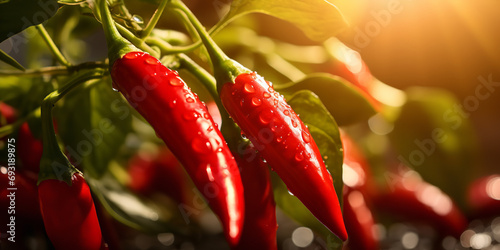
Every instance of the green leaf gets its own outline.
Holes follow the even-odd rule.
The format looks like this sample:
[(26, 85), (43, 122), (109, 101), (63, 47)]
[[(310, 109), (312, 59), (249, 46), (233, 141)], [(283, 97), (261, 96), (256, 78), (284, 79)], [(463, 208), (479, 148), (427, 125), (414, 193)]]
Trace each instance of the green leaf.
[(316, 41), (323, 41), (337, 34), (348, 25), (344, 17), (336, 6), (329, 2), (324, 0), (310, 0), (306, 1), (298, 0), (276, 0), (272, 1), (264, 0), (233, 0), (229, 11), (219, 23), (218, 28), (222, 27), (227, 23), (238, 17), (246, 14), (258, 12), (270, 15), (292, 23), (298, 27), (310, 38)]
[(307, 89), (318, 95), (327, 110), (335, 117), (335, 121), (341, 126), (349, 125), (357, 122), (366, 121), (373, 115), (376, 113), (375, 109), (365, 97), (350, 83), (343, 78), (326, 73), (316, 73), (310, 75), (298, 82), (279, 85), (275, 85), (275, 89), (287, 97), (293, 94), (294, 92)]
[(59, 111), (58, 122), (59, 132), (69, 154), (75, 165), (82, 165), (84, 169), (94, 177), (98, 178), (107, 170), (110, 162), (116, 155), (119, 149), (124, 142), (127, 134), (131, 129), (132, 116), (128, 105), (124, 102), (119, 93), (113, 91), (108, 78), (94, 84), (97, 85), (91, 88), (84, 86), (68, 94), (63, 105)]
[(465, 189), (477, 173), (474, 172), (476, 161), (475, 157), (477, 152), (475, 134), (471, 124), (456, 98), (449, 91), (431, 88), (419, 88), (415, 87), (407, 90), (408, 100), (401, 109), (399, 114), (394, 123), (394, 129), (389, 135), (398, 153), (398, 160), (419, 172), (426, 181), (440, 188), (461, 205), (464, 205)]
[(7, 53), (2, 50), (0, 50), (0, 61), (2, 61), (17, 69), (24, 71), (25, 71), (25, 69), (22, 65), (9, 55)]
[(117, 220), (128, 226), (145, 232), (154, 233), (173, 232), (185, 235), (189, 233), (189, 229), (183, 220), (179, 210), (175, 204), (160, 205), (150, 200), (144, 198), (140, 198), (126, 189), (113, 177), (109, 174), (105, 174), (99, 179), (85, 176), (93, 192), (107, 211)]
[(0, 2), (0, 24), (0, 42), (31, 26), (39, 24), (51, 18), (57, 11), (60, 7), (56, 0), (8, 0)]
[[(308, 126), (310, 132), (316, 143), (334, 181), (335, 190), (340, 203), (342, 205), (342, 195), (343, 191), (342, 172), (343, 156), (339, 130), (335, 121), (315, 94), (307, 90), (302, 90), (293, 95), (288, 102), (296, 113), (300, 115), (301, 120)], [(342, 241), (328, 230), (322, 223), (318, 221), (302, 203), (294, 196), (290, 195), (286, 186), (273, 171), (273, 184), (276, 204), (293, 219), (299, 223), (310, 228), (324, 237), (327, 241), (328, 249), (341, 249), (342, 245)]]

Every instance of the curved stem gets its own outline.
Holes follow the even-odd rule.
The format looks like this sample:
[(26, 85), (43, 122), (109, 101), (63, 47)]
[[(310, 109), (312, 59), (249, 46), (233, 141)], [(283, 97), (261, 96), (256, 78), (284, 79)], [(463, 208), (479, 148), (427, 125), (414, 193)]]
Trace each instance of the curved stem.
[(0, 70), (0, 76), (33, 76), (33, 77), (45, 75), (49, 75), (53, 76), (70, 74), (76, 71), (87, 69), (96, 69), (101, 68), (103, 69), (109, 66), (105, 63), (101, 62), (85, 62), (80, 64), (71, 66), (55, 66), (45, 67), (38, 69), (28, 69), (23, 72), (7, 70)]
[(142, 31), (141, 36), (144, 40), (144, 38), (149, 36), (149, 35), (156, 25), (160, 18), (169, 0), (162, 0), (162, 1), (159, 6), (154, 13), (152, 17), (148, 23), (145, 29)]
[(41, 105), (42, 131), (43, 154), (40, 164), (40, 168), (38, 182), (39, 183), (47, 179), (56, 179), (64, 181), (70, 185), (71, 185), (71, 177), (74, 173), (79, 172), (69, 161), (68, 159), (59, 147), (54, 128), (52, 114), (52, 109), (57, 101), (58, 101), (77, 86), (92, 79), (97, 79), (102, 77), (105, 71), (103, 70), (96, 70), (87, 72), (71, 80), (59, 89), (52, 92), (46, 96)]
[(159, 57), (158, 53), (154, 50), (143, 40), (137, 37), (129, 30), (120, 24), (119, 23), (115, 23), (116, 27), (121, 35), (122, 35), (126, 38), (133, 44), (144, 51), (149, 53), (153, 56), (158, 58)]
[(161, 52), (166, 55), (176, 54), (181, 53), (186, 53), (190, 52), (194, 50), (201, 45), (201, 41), (199, 41), (190, 45), (184, 46), (173, 46), (171, 45), (167, 42), (162, 39), (156, 37), (152, 37), (150, 36), (145, 39), (146, 43), (154, 45), (160, 48)]
[(42, 24), (35, 25), (35, 26), (42, 37), (58, 61), (60, 63), (65, 66), (72, 66), (62, 54), (60, 50), (59, 50), (50, 36)]

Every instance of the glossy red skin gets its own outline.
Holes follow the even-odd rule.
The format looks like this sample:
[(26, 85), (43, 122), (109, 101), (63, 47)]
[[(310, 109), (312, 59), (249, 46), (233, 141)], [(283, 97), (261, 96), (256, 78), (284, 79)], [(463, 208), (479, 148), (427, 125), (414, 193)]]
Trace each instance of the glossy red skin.
[[(1, 219), (2, 224), (1, 228), (5, 228), (4, 219), (8, 218), (7, 208), (9, 207), (10, 199), (8, 196), (12, 191), (6, 188), (15, 188), (18, 190), (13, 190), (15, 193), (15, 200), (16, 204), (15, 209), (16, 220), (24, 220), (30, 223), (41, 221), (41, 215), (38, 200), (38, 194), (36, 182), (37, 182), (37, 175), (31, 172), (23, 171), (15, 171), (15, 175), (14, 186), (9, 185), (9, 175), (0, 173), (0, 207), (5, 209), (5, 213), (2, 214)], [(0, 231), (4, 232), (8, 230), (2, 230)], [(9, 166), (6, 163), (5, 166)]]
[[(436, 187), (410, 174), (409, 176), (407, 172), (390, 175), (391, 182), (388, 189), (380, 192), (372, 198), (372, 202), (375, 208), (381, 212), (388, 214), (394, 217), (416, 222), (431, 225), (438, 230), (438, 232), (444, 236), (450, 235), (459, 238), (462, 233), (467, 227), (467, 220), (462, 212), (451, 199), (451, 198)], [(446, 212), (441, 210), (447, 207)]]
[(2, 102), (0, 102), (0, 125), (4, 125), (3, 122), (5, 122), (5, 124), (10, 124), (14, 122), (16, 118), (16, 112), (14, 108), (9, 105)]
[(234, 83), (225, 83), (220, 92), (222, 103), (232, 118), (239, 126), (270, 166), (277, 173), (287, 186), (290, 192), (294, 194), (311, 212), (319, 220), (331, 231), (344, 241), (347, 237), (341, 210), (333, 184), (332, 178), (326, 168), (318, 149), (307, 128), (279, 93), (275, 92), (271, 85), (255, 73), (246, 73), (238, 75)]
[(166, 195), (179, 203), (185, 202), (185, 196), (184, 194), (187, 189), (185, 184), (186, 176), (182, 169), (182, 167), (170, 150), (163, 147), (157, 155), (149, 154), (137, 154), (130, 160), (128, 170), (131, 180), (128, 185), (133, 191), (147, 196), (156, 193), (161, 193)]
[(42, 142), (34, 137), (29, 127), (28, 123), (24, 122), (21, 126), (19, 130), (17, 142), (18, 154), (19, 158), (23, 165), (23, 169), (25, 169), (38, 173), (39, 171), (40, 160), (42, 156), (43, 150)]
[(238, 244), (232, 249), (245, 250), (265, 249), (270, 250), (277, 249), (277, 241), (276, 234), (278, 226), (276, 220), (276, 207), (270, 178), (270, 174), (266, 164), (259, 156), (251, 157), (240, 157), (234, 154), (240, 168), (240, 172), (244, 187), (245, 207), (245, 223), (243, 229), (242, 235)]
[(375, 250), (380, 249), (378, 242), (373, 230), (375, 225), (375, 222), (371, 211), (366, 202), (365, 197), (360, 191), (346, 187), (344, 189), (344, 202), (343, 209), (346, 226), (347, 231), (349, 235), (349, 239), (345, 246), (349, 249), (355, 250), (359, 249), (368, 250)]
[(354, 142), (345, 132), (341, 131), (341, 137), (344, 153), (344, 178), (349, 174), (356, 175), (357, 178), (353, 178), (348, 181), (344, 180), (344, 199), (343, 207), (344, 217), (349, 238), (345, 246), (348, 249), (356, 250), (357, 249), (372, 250), (380, 249), (378, 242), (373, 230), (375, 223), (374, 218), (368, 203), (367, 199), (373, 191), (374, 187), (368, 163), (361, 151)]
[[(191, 91), (177, 73), (165, 67), (155, 58), (145, 53), (137, 52), (130, 52), (120, 59), (114, 62), (111, 73), (115, 88), (119, 90), (127, 99), (132, 106), (146, 119), (184, 167), (214, 212), (221, 221), (229, 244), (234, 245), (239, 239), (243, 225), (244, 209), (243, 187), (236, 162), (205, 106)], [(142, 98), (139, 93), (144, 94)]]
[(476, 180), (469, 185), (467, 194), (467, 198), (471, 216), (475, 218), (481, 217), (498, 216), (500, 215), (500, 175), (496, 174), (483, 177)]
[(88, 185), (80, 174), (73, 174), (71, 181), (73, 181), (71, 187), (65, 182), (53, 179), (45, 180), (39, 184), (38, 190), (40, 206), (47, 235), (56, 249), (88, 250), (101, 249), (102, 245), (102, 235), (92, 196)]

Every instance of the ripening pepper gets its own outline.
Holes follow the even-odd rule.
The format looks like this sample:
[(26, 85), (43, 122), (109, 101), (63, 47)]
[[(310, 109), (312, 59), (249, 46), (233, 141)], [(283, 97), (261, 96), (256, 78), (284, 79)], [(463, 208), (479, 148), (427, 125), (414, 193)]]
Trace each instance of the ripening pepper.
[(500, 215), (500, 174), (491, 174), (493, 175), (484, 176), (475, 180), (469, 185), (467, 193), (467, 199), (470, 210), (471, 216), (475, 218), (479, 217), (496, 216)]
[(206, 107), (179, 76), (177, 72), (167, 68), (156, 58), (137, 49), (120, 35), (114, 24), (105, 0), (101, 0), (99, 5), (108, 46), (108, 53), (111, 67), (110, 71), (114, 88), (121, 92), (128, 101), (148, 122), (184, 167), (198, 189), (221, 222), (229, 245), (234, 245), (239, 239), (243, 225), (244, 213), (244, 205), (243, 188), (237, 164), (228, 147), (225, 140), (208, 112)]
[(242, 73), (236, 77), (234, 83), (229, 82), (223, 85), (220, 94), (223, 105), (234, 120), (272, 168), (277, 173), (287, 186), (290, 192), (298, 198), (322, 223), (343, 240), (347, 238), (340, 207), (334, 187), (332, 177), (326, 168), (317, 146), (307, 128), (281, 95), (274, 90), (271, 84), (255, 73)]
[[(269, 170), (266, 164), (258, 154), (254, 156), (246, 157), (234, 153), (236, 159), (239, 167), (242, 180), (244, 186), (245, 208), (245, 221), (241, 237), (239, 242), (233, 249), (243, 250), (264, 249), (270, 250), (277, 249), (277, 243), (276, 234), (277, 230), (276, 213), (276, 207), (274, 199)], [(256, 150), (252, 148), (248, 150)]]
[(102, 249), (103, 243), (101, 231), (92, 196), (88, 185), (83, 177), (80, 173), (74, 173), (71, 177), (71, 186), (63, 181), (52, 179), (43, 180), (38, 187), (39, 202), (46, 231), (49, 238), (56, 249), (60, 250), (68, 249), (95, 250)]

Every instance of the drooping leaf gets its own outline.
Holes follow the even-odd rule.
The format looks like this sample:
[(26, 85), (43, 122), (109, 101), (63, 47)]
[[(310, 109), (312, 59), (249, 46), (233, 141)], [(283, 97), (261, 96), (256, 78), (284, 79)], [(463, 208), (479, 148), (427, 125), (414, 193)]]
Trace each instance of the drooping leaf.
[(93, 176), (97, 178), (103, 174), (107, 169), (110, 162), (116, 155), (119, 149), (123, 143), (128, 132), (131, 131), (131, 125), (132, 117), (128, 105), (124, 103), (119, 93), (112, 91), (111, 85), (107, 78), (97, 83), (91, 88), (84, 86), (69, 94), (66, 98), (64, 103), (59, 110), (61, 117), (58, 121), (59, 125), (59, 133), (71, 158), (76, 165), (80, 165)]
[(335, 35), (347, 26), (347, 22), (337, 7), (328, 1), (324, 0), (310, 0), (306, 1), (296, 0), (276, 0), (272, 1), (264, 0), (233, 0), (229, 11), (219, 23), (218, 28), (222, 28), (225, 24), (242, 15), (259, 12), (273, 16), (292, 23), (298, 27), (310, 38), (317, 41), (323, 41)]
[(408, 99), (402, 108), (394, 123), (394, 129), (389, 135), (398, 153), (398, 160), (420, 173), (425, 180), (441, 189), (461, 205), (464, 205), (465, 189), (475, 176), (474, 170), (476, 162), (475, 157), (477, 152), (476, 145), (476, 139), (470, 122), (467, 118), (468, 114), (461, 107), (456, 98), (449, 91), (431, 88), (422, 88), (414, 87), (406, 91)]
[(326, 73), (318, 73), (310, 75), (298, 82), (280, 85), (276, 85), (275, 88), (287, 97), (297, 91), (306, 89), (311, 91), (318, 95), (325, 107), (333, 116), (338, 125), (342, 126), (352, 124), (356, 122), (367, 121), (370, 117), (376, 113), (375, 109), (365, 97), (355, 88), (343, 78)]
[(0, 2), (0, 42), (18, 33), (31, 26), (39, 24), (49, 19), (56, 13), (60, 6), (56, 0), (7, 0)]
[(4, 62), (17, 69), (24, 71), (25, 69), (22, 65), (9, 55), (5, 52), (2, 50), (0, 50), (0, 61)]
[[(310, 91), (302, 90), (295, 94), (287, 101), (308, 127), (310, 132), (316, 143), (331, 175), (334, 181), (334, 185), (340, 204), (342, 204), (342, 192), (343, 188), (342, 175), (342, 170), (343, 156), (339, 130), (335, 121), (315, 94)], [(310, 212), (296, 197), (289, 194), (287, 186), (273, 173), (273, 183), (275, 198), (278, 207), (300, 224), (310, 228), (322, 236), (326, 242), (328, 249), (342, 249), (342, 241), (328, 230), (323, 224), (314, 217)]]

